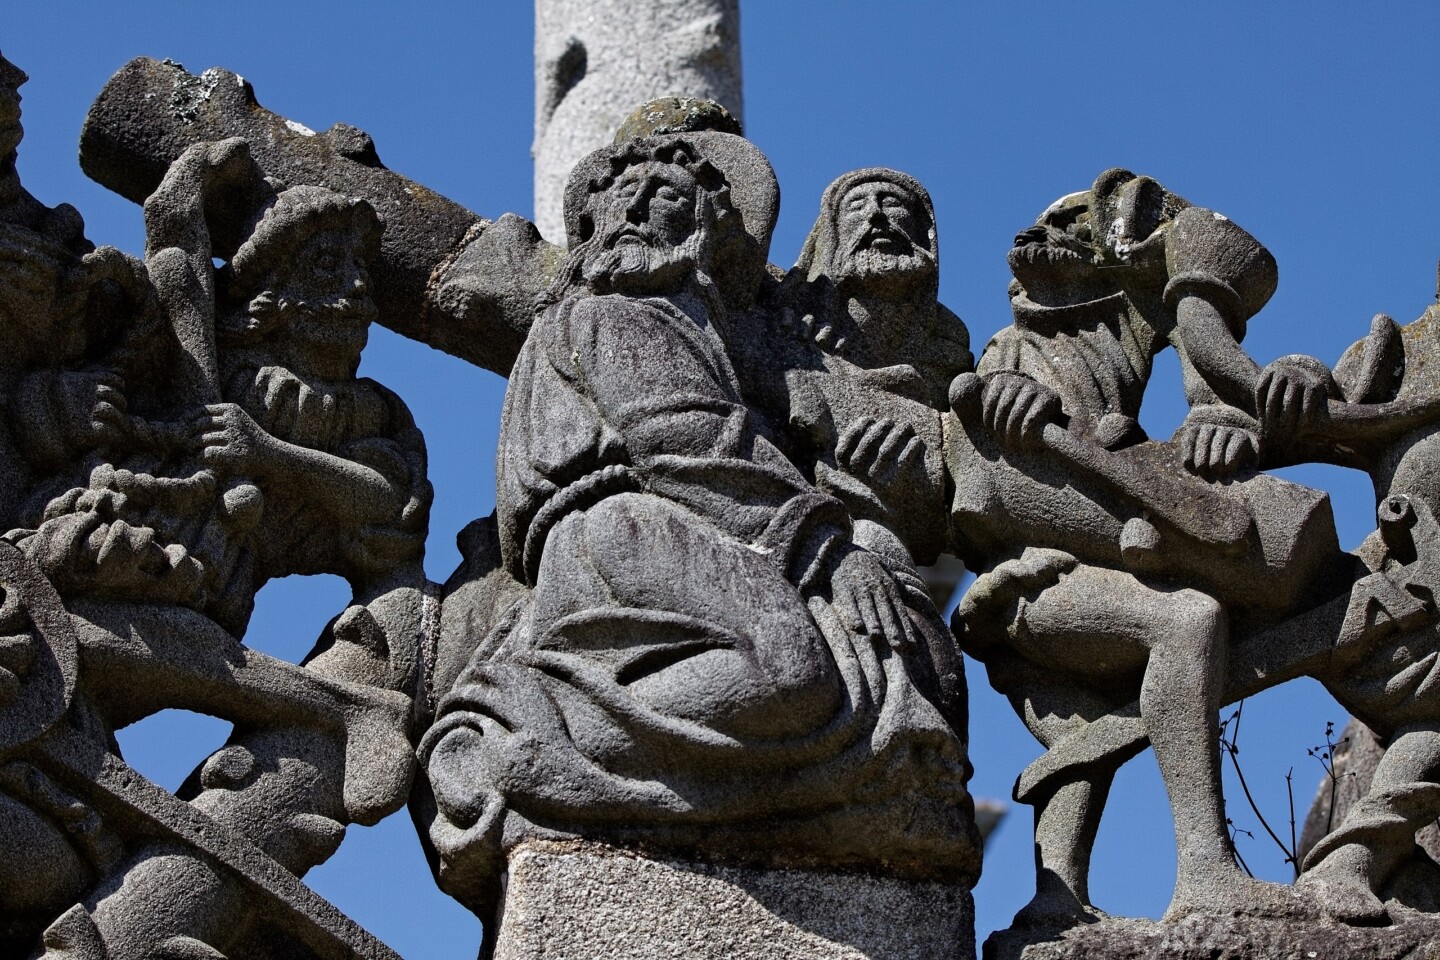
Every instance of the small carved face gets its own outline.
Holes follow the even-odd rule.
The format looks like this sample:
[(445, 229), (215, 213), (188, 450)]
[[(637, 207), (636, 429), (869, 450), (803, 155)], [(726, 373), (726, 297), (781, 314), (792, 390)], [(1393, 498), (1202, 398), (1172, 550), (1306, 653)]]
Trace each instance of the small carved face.
[(847, 257), (866, 250), (902, 257), (913, 252), (920, 229), (919, 200), (894, 183), (878, 180), (861, 182), (850, 189), (841, 200), (839, 212), (839, 226), (842, 254)]
[(621, 172), (607, 191), (592, 198), (592, 211), (596, 219), (598, 242), (585, 267), (586, 281), (598, 292), (612, 292), (630, 295), (652, 295), (676, 292), (684, 285), (685, 277), (695, 269), (701, 231), (696, 212), (697, 183), (692, 175), (678, 165), (649, 161), (633, 165)]
[(1117, 168), (1101, 173), (1090, 190), (1067, 195), (1049, 206), (1032, 226), (1017, 235), (1008, 258), (1016, 282), (1012, 287), (1012, 301), (1024, 297), (1036, 304), (1054, 306), (1074, 304), (1164, 281), (1164, 237), (1171, 217), (1186, 204), (1155, 181)]
[(695, 205), (696, 182), (682, 167), (652, 161), (630, 167), (622, 172), (602, 200), (606, 207), (602, 221), (608, 229), (605, 239), (606, 248), (634, 245), (653, 247), (675, 247), (684, 243), (696, 230)]
[(1091, 197), (1088, 191), (1062, 197), (1045, 210), (1034, 225), (1017, 234), (1008, 258), (1015, 277), (1026, 286), (1042, 287), (1055, 280), (1067, 279), (1090, 271), (1096, 256), (1093, 240)]
[(908, 285), (936, 270), (935, 252), (932, 247), (929, 213), (920, 199), (902, 185), (883, 179), (859, 182), (843, 193), (836, 212), (837, 245), (830, 256), (829, 271), (832, 278), (841, 281), (857, 281), (872, 287), (878, 283), (883, 290), (897, 284)]
[(275, 271), (267, 288), (279, 297), (282, 309), (290, 312), (287, 326), (293, 339), (309, 345), (358, 349), (364, 346), (369, 323), (374, 319), (376, 310), (370, 291), (370, 280), (363, 254), (364, 246), (350, 228), (328, 227), (314, 232), (299, 245), (284, 269)]

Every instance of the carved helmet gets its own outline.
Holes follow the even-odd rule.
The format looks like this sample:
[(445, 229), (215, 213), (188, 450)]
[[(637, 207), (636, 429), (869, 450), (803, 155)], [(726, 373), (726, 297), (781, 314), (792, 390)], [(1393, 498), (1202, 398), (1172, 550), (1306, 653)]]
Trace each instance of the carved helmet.
[(230, 262), (230, 283), (232, 290), (256, 292), (273, 270), (292, 264), (296, 251), (315, 233), (331, 227), (352, 230), (365, 247), (364, 258), (372, 262), (377, 253), (382, 225), (372, 206), (363, 199), (349, 197), (326, 188), (302, 185), (281, 190), (255, 218), (246, 238)]

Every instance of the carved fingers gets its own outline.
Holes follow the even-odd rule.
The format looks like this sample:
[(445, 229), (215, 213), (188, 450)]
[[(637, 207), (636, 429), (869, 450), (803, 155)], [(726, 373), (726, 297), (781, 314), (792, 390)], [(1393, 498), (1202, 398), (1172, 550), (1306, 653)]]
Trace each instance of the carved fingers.
[(1317, 372), (1286, 363), (1282, 360), (1273, 362), (1263, 369), (1257, 382), (1255, 394), (1256, 412), (1264, 427), (1264, 434), (1291, 437), (1315, 423), (1326, 409), (1327, 383)]
[(243, 408), (233, 403), (208, 404), (203, 412), (192, 421), (192, 435), (197, 443), (203, 460), (207, 465), (235, 472), (253, 473), (263, 466), (271, 438)]
[(982, 398), (982, 418), (985, 425), (994, 435), (1010, 446), (1032, 447), (1039, 444), (1045, 425), (1059, 422), (1062, 416), (1060, 398), (1053, 390), (1024, 376), (1008, 373), (995, 373), (986, 378)]
[(883, 564), (874, 554), (855, 548), (840, 560), (831, 578), (831, 598), (837, 613), (849, 628), (876, 641), (884, 640), (895, 650), (905, 649), (916, 644), (915, 630), (899, 588)]
[(123, 393), (124, 381), (116, 372), (107, 370), (61, 371), (54, 380), (55, 399), (74, 438), (82, 447), (103, 446), (121, 441), (128, 435), (130, 423), (127, 413), (127, 402)]
[(1250, 430), (1233, 426), (1201, 423), (1182, 427), (1178, 438), (1184, 464), (1191, 472), (1210, 480), (1224, 479), (1243, 469), (1253, 467), (1258, 459), (1258, 445), (1254, 433)]
[(903, 469), (923, 468), (924, 445), (911, 424), (902, 424), (888, 418), (862, 417), (851, 424), (840, 437), (836, 451), (836, 464), (851, 475), (878, 485), (885, 485), (893, 482)]

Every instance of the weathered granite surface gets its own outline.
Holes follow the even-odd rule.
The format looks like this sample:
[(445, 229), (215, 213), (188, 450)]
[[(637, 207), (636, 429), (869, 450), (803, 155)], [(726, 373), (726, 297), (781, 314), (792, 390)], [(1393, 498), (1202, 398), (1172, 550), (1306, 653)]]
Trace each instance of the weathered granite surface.
[(516, 960), (560, 956), (573, 960), (608, 960), (618, 957), (652, 960), (732, 960), (966, 960), (973, 957), (973, 905), (964, 886), (807, 870), (758, 870), (644, 856), (595, 845), (534, 842), (521, 845), (511, 855), (502, 929), (495, 960)]
[[(263, 109), (238, 75), (139, 59), (105, 86), (86, 124), (81, 161), (100, 180), (144, 206), (144, 257), (92, 246), (74, 209), (38, 203), (16, 173), (21, 71), (0, 59), (0, 320), (10, 334), (0, 379), (0, 956), (109, 958), (388, 957), (387, 950), (303, 887), (300, 876), (333, 853), (350, 823), (371, 823), (409, 802), (442, 886), (488, 923), (482, 954), (970, 956), (970, 891), (982, 865), (971, 796), (963, 653), (971, 655), (1047, 750), (1017, 781), (1015, 799), (1036, 809), (1036, 896), (990, 947), (1001, 956), (1427, 955), (1439, 906), (1440, 867), (1416, 841), (1440, 817), (1440, 524), (1436, 523), (1440, 304), (1404, 327), (1381, 314), (1334, 368), (1299, 354), (1258, 366), (1241, 345), (1275, 289), (1279, 267), (1261, 242), (1228, 217), (1120, 168), (1048, 206), (1010, 249), (1012, 323), (974, 357), (965, 323), (939, 302), (939, 229), (928, 191), (899, 170), (866, 166), (833, 181), (793, 269), (768, 263), (780, 192), (776, 172), (720, 104), (668, 97), (611, 120), (615, 140), (578, 158), (564, 184), (565, 251), (520, 217), (481, 218), (386, 169), (368, 136), (341, 124), (320, 135)], [(1371, 772), (1312, 836), (1293, 887), (1243, 877), (1226, 831), (1214, 720), (1218, 706), (1304, 674), (1318, 679), (1373, 735)], [(430, 500), (424, 444), (401, 398), (356, 371), (375, 320), (509, 376), (497, 469), (497, 509), (462, 535), (463, 564), (442, 588), (420, 568)], [(1107, 919), (1089, 903), (1088, 864), (1115, 770), (1148, 745), (1155, 750), (1174, 814), (1179, 875), (1165, 920)], [(255, 592), (273, 577), (320, 572), (344, 576), (354, 595), (298, 666), (264, 656), (245, 643)], [(170, 706), (232, 721), (235, 734), (173, 795), (145, 781), (120, 758), (113, 731)], [(1327, 497), (1272, 472), (1311, 461), (1365, 470), (1376, 487), (1376, 532), (1354, 553), (1339, 549)], [(1138, 413), (1156, 355), (1176, 351), (1191, 413), (1169, 441), (1146, 437)], [(943, 623), (921, 568), (951, 554), (978, 575), (950, 624)], [(588, 91), (571, 44), (553, 54), (552, 124)], [(696, 70), (710, 70), (734, 4), (682, 35)], [(716, 901), (740, 919), (717, 934)]]
[(1440, 955), (1440, 928), (1432, 915), (1412, 913), (1399, 917), (1393, 927), (1357, 927), (1314, 915), (1252, 917), (1207, 912), (1171, 922), (1116, 918), (1051, 934), (1030, 933), (1023, 936), (1003, 932), (990, 936), (981, 954), (987, 960), (1217, 960), (1406, 960), (1431, 960)]

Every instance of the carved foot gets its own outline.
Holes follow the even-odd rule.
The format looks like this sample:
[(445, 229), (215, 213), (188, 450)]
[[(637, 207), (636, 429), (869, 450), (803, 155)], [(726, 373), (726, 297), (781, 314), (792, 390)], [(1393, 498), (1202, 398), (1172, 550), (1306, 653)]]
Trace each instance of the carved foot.
[(1312, 896), (1323, 912), (1344, 923), (1356, 926), (1372, 926), (1389, 924), (1392, 918), (1384, 903), (1359, 875), (1337, 870), (1326, 870), (1323, 866), (1305, 874), (1296, 882), (1296, 889)]
[(1162, 920), (1172, 922), (1193, 914), (1205, 914), (1300, 919), (1319, 919), (1324, 912), (1311, 897), (1289, 885), (1267, 882), (1236, 874), (1229, 874), (1178, 886), (1171, 903)]
[(1012, 921), (1011, 928), (1038, 931), (1060, 931), (1109, 919), (1109, 915), (1092, 905), (1081, 901), (1068, 891), (1063, 893), (1053, 892), (1044, 894), (1039, 893), (1017, 913)]

